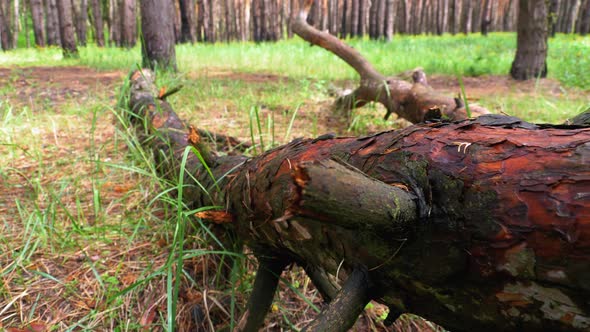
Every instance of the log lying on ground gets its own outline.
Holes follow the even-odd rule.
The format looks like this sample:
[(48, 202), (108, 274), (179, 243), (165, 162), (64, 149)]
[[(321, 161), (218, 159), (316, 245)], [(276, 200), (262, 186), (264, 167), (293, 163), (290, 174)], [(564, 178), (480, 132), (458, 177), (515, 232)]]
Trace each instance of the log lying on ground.
[[(217, 179), (216, 185), (195, 155), (189, 154), (184, 181), (188, 185), (183, 197), (194, 205), (222, 205), (225, 225), (250, 247), (262, 262), (244, 320), (240, 326), (245, 330), (254, 330), (261, 325), (276, 286), (276, 275), (289, 263), (294, 262), (304, 267), (322, 293), (334, 300), (307, 330), (316, 331), (336, 320), (341, 331), (355, 322), (360, 309), (370, 298), (385, 303), (394, 315), (409, 312), (420, 315), (454, 331), (586, 331), (590, 329), (590, 128), (537, 126), (512, 117), (489, 115), (461, 122), (424, 124), (359, 138), (299, 139), (251, 159), (239, 156), (218, 157), (208, 151), (194, 129), (185, 127), (167, 103), (153, 98), (153, 76), (148, 72), (132, 75), (130, 107), (137, 115), (137, 123), (155, 135), (147, 143), (159, 158), (162, 173), (178, 176), (180, 159), (187, 146), (194, 145)], [(340, 291), (333, 285), (331, 276), (347, 282)], [(195, 179), (211, 191), (207, 194), (197, 188)]]
[[(313, 45), (319, 46), (333, 53), (350, 65), (360, 76), (360, 86), (351, 93), (338, 98), (335, 104), (335, 108), (347, 111), (354, 108), (363, 106), (371, 102), (379, 102), (387, 109), (385, 120), (393, 113), (413, 123), (418, 123), (430, 119), (442, 116), (450, 120), (459, 120), (467, 118), (467, 112), (464, 104), (460, 98), (448, 97), (436, 92), (428, 85), (425, 73), (417, 69), (412, 76), (413, 84), (397, 78), (384, 76), (380, 73), (357, 51), (326, 31), (319, 31), (305, 22), (314, 0), (306, 0), (297, 18), (292, 22), (292, 31)], [(470, 105), (471, 116), (475, 117), (484, 114), (490, 113), (487, 109), (476, 105)]]

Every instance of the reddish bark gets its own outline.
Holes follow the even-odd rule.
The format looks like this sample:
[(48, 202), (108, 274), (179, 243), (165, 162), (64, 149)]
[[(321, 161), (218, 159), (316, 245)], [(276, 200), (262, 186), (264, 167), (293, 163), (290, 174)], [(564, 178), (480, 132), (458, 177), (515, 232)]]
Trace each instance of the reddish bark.
[[(133, 74), (130, 108), (146, 118), (150, 131), (158, 134), (150, 142), (159, 155), (173, 153), (175, 157), (160, 159), (160, 169), (171, 177), (178, 173), (180, 156), (188, 145), (193, 145), (211, 168), (220, 190), (207, 195), (190, 185), (192, 177), (185, 175), (185, 183), (189, 184), (184, 195), (192, 204), (226, 206), (225, 212), (232, 216), (232, 230), (260, 257), (274, 267), (292, 261), (304, 266), (321, 292), (333, 297), (334, 291), (323, 286), (329, 274), (344, 277), (367, 271), (363, 282), (369, 295), (344, 305), (343, 315), (355, 315), (359, 303), (373, 298), (389, 305), (392, 316), (404, 312), (416, 313), (455, 331), (491, 330), (516, 331), (586, 331), (590, 326), (590, 141), (590, 129), (577, 126), (537, 126), (512, 117), (488, 115), (470, 121), (425, 124), (360, 138), (344, 137), (297, 140), (252, 159), (240, 156), (219, 158), (209, 152), (203, 140), (187, 129), (165, 101), (154, 101), (153, 75), (146, 72)], [(190, 154), (186, 168), (205, 188), (214, 184), (196, 156)], [(319, 319), (334, 319), (335, 303)], [(258, 303), (268, 303), (269, 292), (260, 291), (262, 299)], [(244, 326), (258, 326), (261, 316), (250, 313), (257, 321)], [(338, 303), (348, 294), (337, 295)]]

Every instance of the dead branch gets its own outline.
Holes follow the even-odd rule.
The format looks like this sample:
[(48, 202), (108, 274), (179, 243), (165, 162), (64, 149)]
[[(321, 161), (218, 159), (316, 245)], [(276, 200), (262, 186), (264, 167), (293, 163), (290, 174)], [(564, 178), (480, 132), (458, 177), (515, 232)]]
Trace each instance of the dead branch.
[[(590, 158), (590, 128), (538, 126), (513, 117), (486, 115), (477, 119), (453, 123), (431, 123), (359, 138), (300, 139), (251, 159), (239, 156), (219, 157), (209, 152), (200, 138), (180, 121), (168, 103), (153, 97), (153, 76), (148, 73), (132, 75), (130, 107), (136, 114), (136, 124), (154, 136), (144, 142), (158, 157), (158, 169), (168, 176), (183, 176), (186, 185), (184, 197), (191, 206), (224, 205), (223, 216), (227, 227), (261, 259), (260, 281), (255, 284), (255, 299), (248, 306), (248, 315), (242, 326), (254, 329), (261, 324), (278, 274), (284, 265), (294, 262), (303, 266), (323, 293), (335, 300), (310, 327), (334, 325), (345, 328), (369, 298), (387, 304), (393, 313), (413, 312), (454, 331), (587, 331), (590, 327)], [(194, 153), (189, 155), (185, 175), (178, 166), (186, 148), (193, 146), (202, 156), (217, 180), (213, 180)], [(348, 282), (338, 293), (331, 282), (333, 278)], [(338, 324), (335, 314), (341, 308), (346, 321)], [(206, 188), (219, 188), (208, 193), (197, 189), (196, 181)], [(256, 286), (268, 283), (268, 288)]]
[[(326, 31), (320, 31), (309, 25), (306, 20), (314, 0), (305, 0), (298, 16), (292, 22), (292, 30), (303, 39), (314, 45), (319, 46), (333, 53), (350, 65), (360, 76), (360, 86), (351, 93), (338, 98), (335, 103), (335, 109), (348, 111), (357, 107), (361, 107), (370, 102), (380, 102), (386, 109), (385, 120), (393, 113), (413, 123), (418, 123), (439, 116), (452, 120), (459, 120), (468, 118), (465, 106), (459, 99), (442, 95), (433, 90), (427, 83), (425, 73), (419, 69), (412, 74), (413, 84), (395, 77), (382, 75), (356, 50)], [(486, 109), (476, 105), (469, 105), (472, 117), (491, 113)]]

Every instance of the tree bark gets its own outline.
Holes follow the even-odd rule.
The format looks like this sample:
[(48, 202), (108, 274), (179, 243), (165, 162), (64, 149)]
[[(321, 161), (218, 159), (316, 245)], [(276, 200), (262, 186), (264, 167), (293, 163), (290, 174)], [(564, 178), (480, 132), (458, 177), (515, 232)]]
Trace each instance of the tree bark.
[(137, 41), (136, 34), (137, 29), (136, 18), (136, 0), (120, 0), (119, 10), (121, 29), (120, 27), (121, 37), (120, 46), (127, 48), (131, 48), (134, 47)]
[(542, 78), (547, 76), (547, 65), (546, 61), (547, 55), (548, 25), (548, 15), (547, 2), (544, 0), (519, 0), (519, 4), (517, 40), (517, 49), (510, 73), (513, 78), (519, 80), (524, 80), (541, 77)]
[(61, 45), (61, 41), (59, 31), (59, 17), (58, 19), (56, 0), (45, 0), (46, 27), (46, 31), (47, 45), (51, 46), (56, 45)]
[[(338, 98), (335, 104), (335, 108), (347, 112), (354, 108), (363, 106), (370, 102), (378, 102), (384, 105), (387, 111), (385, 116), (386, 120), (393, 113), (411, 122), (416, 123), (431, 119), (431, 116), (458, 120), (466, 118), (467, 114), (465, 107), (460, 101), (454, 98), (443, 96), (435, 92), (427, 83), (425, 74), (421, 71), (416, 71), (413, 75), (413, 84), (398, 79), (394, 77), (387, 77), (378, 72), (359, 52), (328, 33), (319, 31), (306, 23), (307, 11), (313, 1), (309, 0), (302, 9), (297, 20), (293, 22), (292, 29), (299, 36), (313, 45), (317, 45), (337, 55), (360, 74), (360, 86), (352, 93)], [(470, 104), (470, 109), (473, 116), (490, 113), (486, 109)]]
[(386, 41), (391, 41), (393, 38), (394, 29), (395, 21), (395, 16), (397, 9), (395, 5), (396, 2), (393, 0), (386, 0), (386, 18), (384, 36)]
[(144, 67), (155, 68), (166, 70), (176, 70), (175, 40), (172, 3), (167, 1), (151, 0), (140, 0), (141, 7), (142, 47), (142, 55)]
[(44, 14), (43, 5), (41, 0), (30, 0), (31, 18), (32, 18), (34, 37), (35, 35), (35, 44), (40, 47), (45, 47), (44, 24)]
[(75, 29), (79, 45), (85, 46), (87, 42), (87, 32), (88, 10), (88, 0), (81, 0), (75, 1), (73, 7), (74, 11), (75, 23)]
[(585, 35), (589, 33), (590, 33), (590, 0), (586, 0), (584, 6), (581, 11), (580, 17), (579, 32), (581, 35)]
[[(219, 157), (210, 152), (204, 139), (177, 117), (168, 103), (155, 98), (154, 74), (146, 70), (132, 74), (129, 107), (138, 117), (131, 117), (142, 133), (147, 130), (151, 137), (142, 140), (158, 156), (157, 167), (165, 177), (186, 179), (183, 195), (189, 206), (222, 206), (226, 229), (233, 232), (261, 258), (273, 257), (271, 270), (275, 276), (282, 266), (294, 262), (306, 267), (306, 271), (318, 270), (348, 281), (341, 292), (353, 297), (337, 295), (332, 304), (348, 299), (342, 310), (348, 318), (371, 298), (384, 303), (395, 313), (413, 312), (454, 331), (586, 331), (590, 326), (590, 151), (590, 127), (534, 125), (513, 117), (490, 115), (462, 122), (425, 124), (359, 138), (335, 137), (299, 139), (250, 160), (240, 155)], [(184, 150), (192, 146), (200, 155), (189, 153), (184, 174), (179, 173)], [(207, 194), (199, 190), (194, 182), (220, 189)], [(267, 307), (269, 293), (262, 288), (260, 307)], [(274, 288), (275, 279), (269, 274), (260, 276)], [(323, 320), (337, 311), (331, 304)], [(313, 278), (323, 279), (321, 272)]]
[(73, 15), (72, 4), (71, 0), (57, 0), (57, 7), (59, 15), (59, 20), (60, 34), (61, 44), (64, 58), (78, 57), (78, 52), (76, 44), (75, 34), (74, 30)]
[(0, 3), (0, 47), (5, 51), (11, 49), (10, 42), (11, 35), (10, 31), (10, 27), (8, 23), (8, 19), (6, 13), (6, 11), (4, 7), (4, 3)]
[(104, 26), (102, 14), (102, 8), (101, 4), (99, 0), (91, 0), (93, 24), (94, 28), (95, 35), (95, 39), (97, 46), (101, 47), (105, 47), (104, 32)]
[(485, 0), (482, 4), (482, 8), (483, 14), (482, 12), (481, 27), (481, 31), (482, 35), (487, 36), (489, 30), (492, 23), (492, 0)]

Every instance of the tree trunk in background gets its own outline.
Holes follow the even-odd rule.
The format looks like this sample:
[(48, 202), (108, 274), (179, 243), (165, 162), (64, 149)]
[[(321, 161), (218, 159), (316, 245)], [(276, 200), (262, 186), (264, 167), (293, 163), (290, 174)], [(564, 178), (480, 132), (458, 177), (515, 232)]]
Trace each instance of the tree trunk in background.
[(6, 20), (4, 14), (4, 10), (3, 5), (4, 4), (0, 3), (0, 47), (1, 47), (3, 51), (5, 51), (9, 49), (8, 45), (9, 43), (9, 31), (6, 26)]
[(195, 13), (195, 0), (179, 0), (179, 4), (181, 17), (181, 32), (180, 43), (192, 43), (196, 42), (196, 38)]
[(376, 27), (376, 33), (375, 38), (378, 39), (383, 39), (384, 37), (385, 26), (386, 8), (386, 1), (388, 0), (376, 0), (378, 1), (378, 5), (376, 18), (377, 22)]
[(12, 32), (11, 39), (11, 44), (13, 48), (17, 48), (18, 37), (20, 30), (20, 0), (13, 0), (12, 14), (11, 23)]
[(94, 28), (95, 39), (97, 46), (101, 47), (105, 47), (104, 32), (104, 26), (102, 14), (102, 6), (100, 0), (91, 0), (92, 14), (92, 20)]
[(482, 10), (483, 10), (481, 22), (481, 31), (482, 35), (487, 36), (490, 26), (492, 22), (491, 13), (492, 15), (492, 2), (495, 0), (484, 0), (482, 4)]
[(369, 0), (359, 0), (359, 7), (358, 28), (357, 33), (360, 37), (365, 35), (367, 31), (365, 21), (366, 23), (367, 9), (368, 5), (367, 4)]
[(14, 48), (13, 39), (13, 34), (11, 20), (12, 22), (12, 12), (10, 2), (5, 0), (5, 1), (0, 2), (0, 40), (1, 48), (6, 51)]
[(120, 29), (121, 33), (121, 39), (120, 46), (127, 48), (133, 48), (137, 41), (136, 31), (137, 31), (136, 19), (137, 15), (136, 10), (136, 0), (120, 0), (120, 9), (119, 11), (121, 27)]
[(56, 0), (45, 0), (45, 12), (46, 18), (45, 22), (46, 26), (46, 31), (47, 45), (52, 46), (56, 46), (61, 45), (61, 40), (59, 30), (59, 20), (57, 12), (57, 7)]
[(397, 12), (395, 4), (396, 4), (395, 0), (386, 0), (386, 12), (384, 36), (386, 40), (387, 41), (391, 41), (394, 33), (395, 19), (396, 12)]
[(547, 66), (546, 62), (547, 54), (548, 24), (548, 10), (546, 0), (519, 0), (519, 8), (517, 32), (517, 49), (515, 58), (512, 64), (510, 73), (513, 78), (519, 80), (525, 80), (540, 77), (546, 77), (547, 73)]
[(44, 12), (43, 7), (42, 0), (30, 0), (30, 5), (33, 28), (35, 39), (35, 44), (38, 46), (43, 47), (47, 44), (45, 43), (44, 26)]
[(567, 11), (566, 22), (565, 27), (563, 32), (568, 33), (573, 33), (575, 29), (575, 22), (577, 17), (580, 6), (580, 0), (572, 0), (571, 5), (568, 12)]
[(452, 32), (454, 34), (459, 33), (461, 30), (461, 25), (463, 12), (462, 9), (463, 7), (462, 0), (452, 0), (453, 4), (453, 12), (452, 17), (453, 21)]
[(85, 46), (87, 42), (87, 32), (88, 10), (88, 0), (75, 0), (73, 9), (74, 9), (75, 24), (75, 28), (78, 41), (78, 44)]
[(109, 0), (109, 46), (121, 46), (121, 15), (120, 4), (119, 0)]
[(208, 27), (209, 36), (207, 41), (214, 43), (217, 41), (217, 37), (216, 20), (217, 14), (215, 8), (215, 0), (207, 0), (208, 8), (207, 13), (209, 14)]
[[(391, 39), (395, 33), (416, 34), (436, 34), (464, 32), (469, 33), (481, 31), (483, 36), (492, 31), (512, 31), (516, 28), (517, 0), (490, 0), (474, 1), (452, 0), (316, 0), (312, 6), (308, 22), (319, 29), (328, 30), (333, 34), (344, 38), (352, 36), (368, 36), (373, 39)], [(283, 38), (283, 32), (292, 35), (289, 19), (294, 8), (298, 6), (297, 0), (169, 0), (174, 2), (174, 30), (176, 42), (249, 40), (262, 41), (272, 41)], [(109, 33), (94, 33), (104, 35), (96, 39), (98, 45), (104, 45), (104, 36), (109, 36), (109, 45), (126, 46), (135, 44), (137, 31), (130, 34), (129, 25), (133, 23), (126, 18), (129, 14), (129, 0), (73, 0), (74, 23), (78, 44), (85, 44), (85, 30), (88, 19), (86, 8), (90, 5), (93, 11), (90, 22), (94, 25), (106, 20)], [(576, 32), (584, 35), (590, 28), (590, 0), (549, 0), (552, 14), (551, 32)], [(53, 13), (50, 9), (57, 0), (26, 0), (30, 3), (33, 22), (38, 21), (39, 2), (45, 2), (45, 39), (50, 43), (57, 43), (54, 36), (59, 36), (57, 10)], [(3, 26), (11, 32), (7, 45), (15, 44), (16, 35), (23, 24), (23, 15), (19, 16), (20, 25), (14, 16), (23, 11), (23, 0), (5, 0), (1, 2), (3, 9)], [(97, 10), (108, 10), (108, 14), (99, 20)], [(47, 30), (54, 26), (56, 30), (53, 35)], [(38, 36), (40, 23), (36, 23)]]
[(175, 42), (173, 16), (174, 9), (171, 2), (158, 0), (141, 0), (141, 20), (142, 42), (142, 50), (143, 66), (149, 68), (163, 70), (176, 70)]
[(60, 37), (61, 41), (61, 45), (63, 50), (63, 54), (64, 58), (78, 57), (78, 53), (75, 36), (73, 20), (73, 15), (72, 4), (71, 0), (57, 0), (57, 5), (59, 16)]
[(377, 18), (376, 20), (379, 3), (380, 0), (371, 0), (371, 5), (369, 9), (369, 27), (368, 31), (370, 39), (374, 39), (376, 38), (377, 30)]
[[(549, 15), (549, 26), (550, 34), (553, 38), (554, 37), (556, 33), (558, 28), (557, 23), (558, 25), (558, 16), (560, 9), (560, 1), (558, 0), (550, 0), (549, 3), (549, 9), (548, 7)], [(516, 1), (518, 0), (513, 0)]]
[(581, 35), (585, 35), (589, 33), (590, 33), (590, 0), (586, 0), (585, 3), (583, 10), (581, 12), (580, 25), (579, 30), (578, 30)]
[(464, 18), (463, 33), (466, 34), (470, 33), (472, 30), (472, 24), (473, 12), (472, 1), (468, 0), (467, 0), (465, 1), (464, 2)]
[(358, 36), (359, 14), (359, 6), (360, 0), (352, 0), (351, 3), (350, 27), (350, 29), (349, 33), (351, 37), (355, 37)]
[(351, 36), (352, 24), (352, 0), (344, 0), (343, 12), (342, 19), (342, 23), (341, 32), (340, 34), (341, 38), (346, 38)]
[[(178, 1), (174, 0), (167, 0), (172, 2), (172, 6), (171, 4), (172, 9), (173, 25), (174, 29), (175, 43), (180, 43), (181, 35), (182, 24), (181, 21), (181, 14)], [(224, 23), (220, 22), (223, 27)]]
[(258, 42), (262, 41), (262, 10), (261, 8), (262, 4), (262, 0), (252, 0), (251, 8), (252, 26), (252, 35), (253, 41)]

